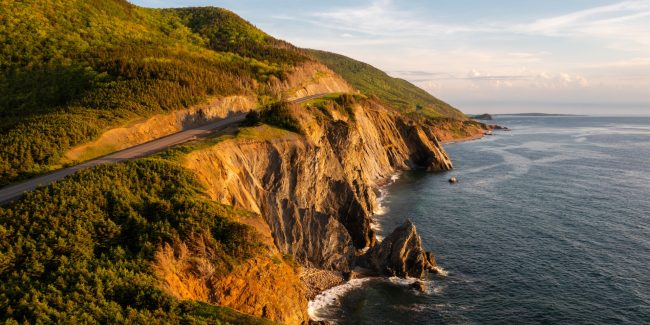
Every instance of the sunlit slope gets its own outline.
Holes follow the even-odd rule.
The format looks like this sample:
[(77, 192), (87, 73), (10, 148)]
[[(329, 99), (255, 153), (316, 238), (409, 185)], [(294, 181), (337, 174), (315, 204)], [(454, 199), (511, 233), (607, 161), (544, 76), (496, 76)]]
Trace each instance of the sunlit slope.
[(306, 59), (300, 52), (288, 44), (274, 39), (227, 10), (214, 8), (197, 8), (177, 10), (160, 10), (140, 8), (121, 0), (87, 1), (60, 0), (34, 0), (30, 1), (4, 1), (0, 7), (0, 94), (0, 185), (46, 171), (59, 162), (63, 153), (73, 146), (90, 141), (107, 128), (118, 126), (133, 120), (172, 110), (185, 108), (209, 97), (239, 94), (254, 94), (271, 78), (282, 79), (295, 64)]
[(429, 117), (447, 117), (459, 119), (466, 119), (464, 114), (450, 105), (436, 98), (427, 92), (405, 80), (391, 77), (384, 72), (370, 65), (339, 54), (316, 50), (309, 50), (309, 53), (347, 80), (353, 86), (368, 95), (375, 95), (388, 104), (406, 113), (417, 112)]

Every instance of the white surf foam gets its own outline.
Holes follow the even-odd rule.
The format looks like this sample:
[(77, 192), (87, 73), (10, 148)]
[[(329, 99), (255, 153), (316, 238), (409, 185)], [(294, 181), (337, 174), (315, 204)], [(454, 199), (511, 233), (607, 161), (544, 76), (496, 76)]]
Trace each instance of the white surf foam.
[(435, 266), (434, 268), (437, 273), (437, 275), (444, 277), (448, 276), (448, 272), (441, 267), (439, 266)]
[(388, 280), (393, 283), (406, 286), (410, 285), (414, 283), (419, 280), (416, 278), (409, 277), (403, 278), (401, 278), (393, 276), (394, 277), (389, 277)]
[(379, 193), (376, 199), (376, 207), (373, 213), (374, 218), (372, 218), (371, 223), (371, 228), (375, 233), (378, 241), (383, 241), (383, 236), (379, 236), (382, 232), (381, 224), (378, 222), (377, 217), (385, 215), (389, 212), (389, 208), (384, 204), (390, 195), (389, 189), (390, 185), (394, 184), (401, 176), (401, 172), (399, 172), (390, 176), (390, 177), (387, 183), (377, 188)]
[(334, 287), (322, 292), (312, 300), (308, 302), (308, 314), (310, 318), (315, 321), (322, 321), (329, 320), (324, 314), (326, 309), (340, 307), (340, 298), (348, 292), (356, 288), (360, 287), (366, 282), (374, 278), (363, 278), (361, 279), (353, 279), (344, 284)]
[[(386, 281), (400, 286), (411, 287), (416, 281), (424, 281), (424, 294), (431, 294), (440, 295), (446, 286), (432, 280), (423, 280), (411, 277), (404, 278), (396, 277), (382, 278), (384, 277), (366, 277), (368, 278), (353, 279), (344, 284), (334, 287), (324, 291), (308, 302), (308, 314), (311, 320), (318, 321), (328, 321), (336, 323), (336, 320), (328, 316), (328, 311), (339, 309), (342, 303), (341, 298), (346, 295), (350, 291), (361, 287), (369, 281)], [(440, 275), (446, 276), (448, 272), (437, 266)], [(415, 288), (411, 289), (415, 291), (419, 294), (423, 294)]]

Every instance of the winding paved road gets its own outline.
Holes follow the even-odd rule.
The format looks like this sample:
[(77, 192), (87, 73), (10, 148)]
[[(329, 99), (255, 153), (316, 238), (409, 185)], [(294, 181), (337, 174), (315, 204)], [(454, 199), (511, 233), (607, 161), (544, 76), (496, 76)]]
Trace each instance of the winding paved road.
[[(92, 160), (70, 167), (66, 168), (0, 189), (0, 204), (4, 204), (19, 198), (27, 191), (31, 191), (40, 186), (44, 186), (70, 175), (80, 170), (100, 165), (119, 162), (121, 161), (144, 157), (182, 143), (189, 141), (198, 137), (206, 136), (216, 131), (232, 124), (241, 122), (245, 119), (246, 113), (236, 113), (229, 116), (224, 119), (201, 126), (196, 128), (183, 131), (138, 145)], [(328, 94), (318, 94), (291, 100), (294, 103), (301, 103), (309, 100), (327, 95)]]

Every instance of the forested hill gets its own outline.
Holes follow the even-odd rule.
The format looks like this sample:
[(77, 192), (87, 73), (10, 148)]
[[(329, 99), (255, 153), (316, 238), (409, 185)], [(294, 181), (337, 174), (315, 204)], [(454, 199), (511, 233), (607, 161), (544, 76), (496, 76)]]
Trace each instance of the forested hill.
[[(207, 185), (196, 169), (188, 170), (183, 155), (223, 141), (239, 149), (252, 140), (305, 137), (288, 131), (302, 131), (300, 120), (310, 125), (330, 124), (316, 132), (328, 142), (322, 148), (338, 148), (343, 154), (361, 152), (361, 157), (374, 157), (371, 147), (389, 150), (378, 156), (387, 168), (400, 166), (412, 157), (442, 157), (440, 146), (415, 123), (363, 94), (337, 94), (300, 106), (276, 101), (255, 118), (250, 113), (249, 126), (264, 122), (287, 130), (261, 125), (184, 145), (151, 157), (82, 170), (69, 177), (27, 193), (22, 198), (0, 207), (0, 318), (8, 324), (27, 323), (186, 324), (268, 324), (266, 319), (306, 321), (307, 302), (294, 255), (276, 249), (268, 222), (259, 215), (238, 209), (209, 199)], [(395, 80), (369, 66), (346, 58), (300, 49), (268, 35), (231, 12), (219, 8), (145, 9), (120, 0), (0, 0), (0, 187), (60, 167), (63, 155), (70, 149), (98, 138), (106, 130), (127, 126), (151, 117), (230, 95), (246, 95), (251, 100), (275, 96), (273, 85), (292, 80), (292, 73), (308, 65), (330, 73), (323, 65), (311, 61), (322, 61), (363, 92), (408, 114), (464, 118), (462, 114), (404, 81)], [(345, 205), (327, 210), (346, 218), (359, 213), (363, 227), (368, 226), (365, 209), (373, 205), (356, 197), (362, 187), (371, 191), (370, 175), (352, 179), (361, 168), (351, 162), (355, 154), (318, 173), (319, 189), (334, 195), (325, 199), (308, 194), (320, 203), (304, 209), (293, 201), (282, 200), (293, 218), (306, 211), (312, 221), (325, 216), (319, 205), (338, 200), (341, 189), (345, 189)], [(341, 123), (357, 124), (354, 102), (358, 99), (368, 104), (359, 113), (373, 110), (378, 122), (364, 125), (395, 136), (387, 142), (377, 140), (391, 137), (378, 135), (366, 151), (357, 149), (364, 143), (360, 126), (348, 138)], [(287, 177), (276, 184), (302, 184), (302, 193), (308, 193), (313, 164), (296, 150), (286, 147), (290, 163), (275, 164), (289, 167), (291, 174), (273, 170), (272, 175)], [(347, 242), (342, 249), (352, 254), (347, 227), (336, 218), (323, 225), (322, 230)], [(254, 162), (278, 157), (276, 145), (269, 145)], [(296, 238), (306, 238), (295, 219), (288, 219), (285, 225), (296, 225)], [(328, 162), (344, 157), (329, 149), (330, 155), (323, 159)], [(398, 159), (388, 159), (391, 149), (404, 154)], [(211, 166), (209, 160), (194, 160), (197, 166)], [(233, 168), (227, 175), (240, 174), (243, 169)], [(253, 317), (218, 305), (227, 306), (258, 317)], [(303, 231), (322, 227), (315, 222)], [(291, 196), (296, 196), (295, 186), (289, 186)], [(315, 146), (304, 153), (320, 152)], [(359, 163), (373, 160), (360, 157)], [(296, 156), (303, 166), (294, 163)]]
[(61, 165), (64, 153), (71, 148), (95, 139), (103, 132), (152, 115), (189, 107), (211, 97), (238, 95), (263, 96), (268, 90), (269, 80), (284, 80), (293, 68), (308, 60), (321, 61), (367, 95), (374, 95), (403, 112), (416, 112), (426, 116), (464, 118), (461, 113), (406, 81), (391, 78), (371, 66), (337, 55), (299, 49), (286, 42), (273, 38), (228, 10), (216, 8), (152, 9), (138, 7), (123, 0), (27, 0), (23, 1), (3, 1), (0, 7), (0, 135), (0, 186), (57, 168)]
[(307, 58), (290, 44), (274, 39), (227, 10), (212, 8), (199, 8), (176, 10), (159, 10), (140, 8), (122, 0), (30, 0), (26, 1), (5, 1), (0, 8), (0, 174), (0, 184), (45, 171), (58, 162), (63, 152), (71, 147), (94, 139), (106, 128), (121, 125), (131, 120), (189, 106), (209, 97), (259, 93), (261, 86), (270, 78), (282, 79), (288, 70)]
[(374, 95), (395, 108), (405, 113), (416, 113), (435, 118), (442, 117), (453, 118), (463, 120), (467, 118), (464, 114), (447, 103), (442, 101), (420, 88), (405, 80), (391, 77), (384, 72), (366, 63), (355, 60), (345, 56), (329, 52), (316, 50), (308, 50), (311, 55), (347, 80), (353, 86), (368, 95)]

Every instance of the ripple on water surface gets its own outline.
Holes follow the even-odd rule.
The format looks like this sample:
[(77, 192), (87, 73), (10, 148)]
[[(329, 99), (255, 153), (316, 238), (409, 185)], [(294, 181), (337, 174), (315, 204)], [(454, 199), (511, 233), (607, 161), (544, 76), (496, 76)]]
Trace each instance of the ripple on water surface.
[[(365, 279), (337, 289), (319, 302), (310, 304), (310, 314), (345, 324), (470, 324), (474, 323), (637, 324), (650, 322), (650, 169), (650, 118), (562, 117), (548, 118), (499, 117), (496, 122), (515, 130), (476, 141), (448, 145), (447, 150), (454, 160), (455, 170), (441, 175), (416, 172), (405, 173), (382, 194), (385, 215), (377, 218), (377, 231), (383, 236), (408, 218), (414, 221), (426, 247), (437, 254), (438, 263), (449, 272), (447, 277), (431, 276), (426, 293), (420, 293), (401, 280)], [(452, 175), (459, 179), (459, 184), (451, 185), (446, 180)]]

